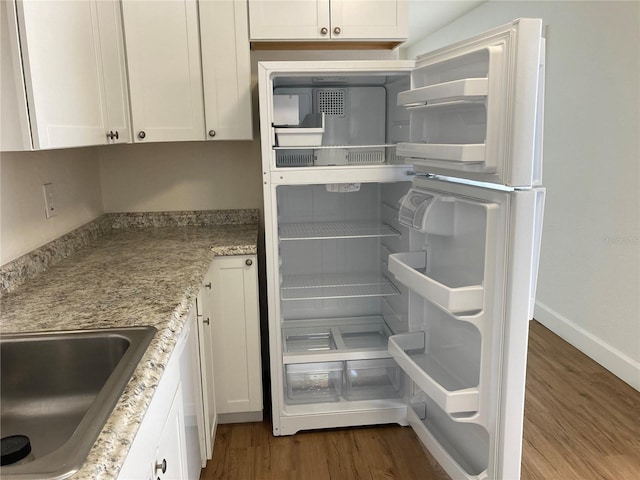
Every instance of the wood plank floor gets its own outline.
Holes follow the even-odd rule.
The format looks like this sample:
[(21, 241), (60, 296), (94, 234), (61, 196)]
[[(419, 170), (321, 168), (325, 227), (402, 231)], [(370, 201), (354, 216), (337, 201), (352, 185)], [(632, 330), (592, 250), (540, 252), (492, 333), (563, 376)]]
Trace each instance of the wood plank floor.
[[(599, 479), (622, 480), (640, 478), (640, 394), (534, 320), (530, 331), (522, 469), (522, 480), (578, 480)], [(369, 427), (302, 432), (293, 436), (272, 437), (270, 423), (223, 425), (218, 427), (213, 458), (202, 471), (201, 480), (320, 480), (393, 479), (404, 480), (448, 478), (424, 449), (410, 428), (395, 426)]]

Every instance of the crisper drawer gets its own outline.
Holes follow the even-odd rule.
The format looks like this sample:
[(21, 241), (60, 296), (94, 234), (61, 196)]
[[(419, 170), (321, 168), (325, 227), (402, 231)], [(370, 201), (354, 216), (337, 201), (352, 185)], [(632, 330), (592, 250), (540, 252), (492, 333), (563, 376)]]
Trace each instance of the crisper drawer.
[(285, 382), (287, 399), (287, 403), (293, 404), (300, 403), (309, 403), (339, 401), (342, 390), (344, 362), (327, 362), (323, 363), (293, 364), (285, 366)]
[(397, 398), (402, 396), (403, 375), (401, 370), (393, 359), (379, 359), (375, 360), (346, 361), (344, 397), (350, 400), (359, 400), (385, 398)]
[(336, 402), (342, 399), (350, 401), (395, 398), (404, 396), (402, 371), (392, 358), (369, 360), (355, 360), (340, 362), (332, 362), (297, 364), (290, 364), (285, 366), (286, 404), (300, 404), (330, 402)]

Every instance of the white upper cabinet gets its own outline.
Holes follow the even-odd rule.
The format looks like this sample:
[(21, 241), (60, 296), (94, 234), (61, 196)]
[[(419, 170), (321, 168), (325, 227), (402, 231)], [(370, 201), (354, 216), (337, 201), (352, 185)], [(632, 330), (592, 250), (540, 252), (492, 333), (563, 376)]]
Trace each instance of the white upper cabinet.
[(199, 5), (202, 58), (206, 128), (206, 139), (211, 140), (249, 140), (253, 138), (252, 124), (250, 55), (248, 31), (247, 4), (243, 1), (200, 1)]
[(114, 1), (67, 1), (45, 2), (30, 0), (24, 0), (17, 2), (2, 2), (2, 63), (3, 71), (2, 102), (3, 128), (8, 120), (11, 125), (2, 138), (2, 150), (49, 149), (103, 144), (128, 141), (128, 115), (122, 38), (119, 31), (120, 21), (119, 3)]
[(341, 41), (404, 41), (408, 35), (408, 2), (404, 0), (324, 0), (302, 1), (258, 0), (249, 0), (251, 41), (322, 41), (326, 40)]
[(204, 112), (197, 2), (193, 0), (171, 1), (153, 1), (123, 0), (122, 5), (131, 97), (131, 107), (134, 142), (204, 140)]

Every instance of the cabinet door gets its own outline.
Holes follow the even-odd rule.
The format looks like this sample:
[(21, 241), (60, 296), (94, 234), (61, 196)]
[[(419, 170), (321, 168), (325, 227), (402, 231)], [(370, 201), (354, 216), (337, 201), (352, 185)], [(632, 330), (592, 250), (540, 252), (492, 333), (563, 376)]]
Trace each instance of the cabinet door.
[(159, 480), (183, 480), (189, 478), (185, 463), (186, 455), (184, 427), (184, 417), (181, 385), (180, 384), (176, 393), (164, 427), (158, 441), (155, 465), (155, 472), (154, 476)]
[(19, 151), (32, 149), (31, 134), (28, 113), (27, 99), (22, 70), (22, 59), (20, 49), (16, 11), (14, 2), (5, 1), (0, 3), (0, 118), (0, 151)]
[(280, 0), (249, 0), (249, 11), (251, 40), (328, 40), (330, 36), (329, 0), (307, 0), (303, 1), (295, 0), (286, 1)]
[(42, 149), (107, 144), (108, 121), (105, 109), (103, 70), (100, 54), (100, 40), (97, 1), (67, 1), (45, 2), (33, 0), (24, 0), (17, 3), (17, 10), (25, 81), (34, 149)]
[(252, 139), (251, 81), (247, 10), (246, 2), (218, 1), (199, 2), (201, 45), (205, 108), (206, 135), (208, 140), (235, 140)]
[(408, 2), (404, 0), (331, 0), (331, 33), (332, 39), (356, 40), (402, 40), (408, 38)]
[(122, 0), (124, 32), (126, 43), (134, 142), (140, 142), (204, 140), (204, 119), (197, 4), (196, 0), (156, 1)]
[(124, 40), (122, 28), (122, 19), (120, 2), (98, 0), (97, 4), (98, 20), (104, 81), (104, 96), (108, 130), (107, 136), (109, 143), (127, 143), (131, 142), (130, 121), (130, 114), (128, 98), (126, 67), (124, 48)]
[(203, 399), (205, 455), (206, 459), (211, 459), (214, 446), (217, 424), (217, 416), (214, 369), (213, 340), (213, 327), (211, 319), (212, 299), (212, 288), (213, 266), (205, 276), (204, 286), (200, 290), (197, 299), (198, 319), (197, 317), (200, 357), (200, 373)]
[(213, 355), (216, 383), (216, 402), (218, 414), (230, 414), (262, 411), (262, 389), (259, 321), (257, 290), (257, 268), (255, 256), (217, 257), (213, 263)]

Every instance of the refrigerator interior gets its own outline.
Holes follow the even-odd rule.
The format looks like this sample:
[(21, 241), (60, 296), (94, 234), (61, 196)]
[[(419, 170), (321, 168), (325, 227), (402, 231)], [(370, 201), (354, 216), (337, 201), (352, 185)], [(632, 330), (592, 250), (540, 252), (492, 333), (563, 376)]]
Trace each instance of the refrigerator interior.
[[(387, 340), (390, 335), (408, 330), (407, 308), (396, 297), (407, 295), (405, 288), (399, 288), (390, 281), (387, 263), (388, 254), (408, 248), (408, 234), (397, 218), (400, 199), (410, 186), (410, 182), (351, 184), (351, 191), (335, 191), (336, 184), (277, 186), (279, 246), (280, 324), (284, 370), (283, 396), (286, 411), (297, 414), (322, 411), (330, 412), (345, 408), (364, 408), (356, 401), (373, 401), (381, 399), (401, 399), (405, 397), (405, 387), (401, 372), (387, 351)], [(312, 405), (307, 407), (291, 409), (295, 405)], [(340, 402), (340, 407), (326, 402)], [(400, 407), (405, 401), (397, 400)]]

